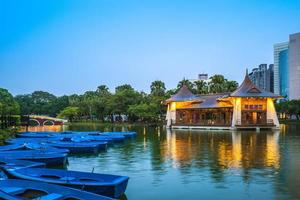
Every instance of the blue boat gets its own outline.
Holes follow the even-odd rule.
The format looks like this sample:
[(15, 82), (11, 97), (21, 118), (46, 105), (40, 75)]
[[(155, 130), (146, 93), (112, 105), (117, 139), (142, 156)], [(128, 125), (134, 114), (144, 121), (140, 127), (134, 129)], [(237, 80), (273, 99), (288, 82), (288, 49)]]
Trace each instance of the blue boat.
[(33, 150), (27, 150), (25, 151), (16, 151), (0, 152), (0, 158), (5, 158), (9, 157), (11, 159), (27, 160), (35, 162), (40, 162), (44, 163), (48, 166), (64, 166), (67, 162), (67, 153), (61, 153), (54, 150), (45, 151)]
[(40, 168), (45, 167), (45, 164), (43, 163), (28, 161), (22, 160), (10, 159), (4, 158), (0, 158), (0, 169), (11, 169), (28, 168)]
[(6, 171), (10, 176), (15, 178), (28, 180), (35, 181), (39, 181), (49, 183), (57, 184), (79, 189), (82, 189), (86, 191), (102, 195), (111, 197), (116, 198), (120, 197), (125, 191), (128, 183), (129, 177), (105, 174), (89, 173), (85, 172), (69, 171), (56, 169), (36, 168), (24, 168), (20, 169), (10, 169)]
[(3, 200), (1, 199), (6, 200), (23, 200), (21, 198), (14, 196), (2, 191), (1, 189), (0, 191), (0, 199)]
[(24, 145), (22, 144), (12, 144), (8, 145), (0, 146), (0, 151), (9, 151), (16, 150), (20, 150), (24, 149)]
[(19, 133), (15, 134), (18, 136), (16, 137), (25, 138), (46, 138), (51, 137), (50, 133), (48, 132), (21, 132), (23, 133)]
[(102, 133), (102, 135), (115, 136), (124, 136), (126, 138), (133, 138), (137, 136), (137, 133), (135, 132), (106, 132)]
[(76, 154), (76, 153), (80, 154), (89, 153), (98, 153), (99, 149), (106, 149), (107, 147), (107, 143), (103, 142), (102, 143), (98, 142), (89, 142), (85, 143), (79, 142), (75, 142), (69, 141), (71, 142), (57, 141), (53, 141), (47, 144), (49, 145), (56, 148), (68, 149), (70, 152), (71, 153)]
[(86, 135), (89, 136), (93, 136), (94, 138), (98, 137), (97, 138), (109, 139), (114, 141), (115, 142), (120, 142), (124, 141), (125, 137), (122, 135), (116, 135), (109, 133), (105, 133), (107, 134), (102, 133), (98, 132), (100, 133), (91, 133)]
[(65, 200), (69, 199), (76, 200), (112, 200), (112, 198), (107, 197), (87, 192), (67, 187), (50, 184), (39, 182), (23, 180), (7, 179), (9, 180), (4, 180), (0, 181), (0, 191), (1, 191), (0, 195), (1, 199), (14, 200), (26, 199), (53, 200)]
[(5, 141), (7, 145), (8, 144), (17, 144), (32, 143), (45, 143), (50, 141), (57, 140), (57, 139), (53, 137), (53, 138), (51, 137), (49, 138), (20, 138), (10, 139)]

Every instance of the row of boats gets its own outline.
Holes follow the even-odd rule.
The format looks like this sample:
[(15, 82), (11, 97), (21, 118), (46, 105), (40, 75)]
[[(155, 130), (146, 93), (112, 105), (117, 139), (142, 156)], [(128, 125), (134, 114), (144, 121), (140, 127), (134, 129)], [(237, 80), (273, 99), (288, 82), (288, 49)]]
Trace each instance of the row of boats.
[(7, 145), (0, 147), (0, 168), (2, 172), (2, 176), (4, 180), (0, 180), (0, 199), (39, 199), (43, 200), (74, 199), (110, 199), (119, 198), (125, 191), (128, 183), (129, 177), (116, 175), (92, 173), (49, 168), (45, 167), (64, 165), (67, 163), (67, 158), (68, 154), (96, 153), (102, 150), (106, 150), (108, 145), (121, 142), (128, 138), (132, 138), (136, 136), (136, 132), (109, 132), (105, 133), (93, 132), (27, 132), (18, 134), (17, 138), (6, 141)]

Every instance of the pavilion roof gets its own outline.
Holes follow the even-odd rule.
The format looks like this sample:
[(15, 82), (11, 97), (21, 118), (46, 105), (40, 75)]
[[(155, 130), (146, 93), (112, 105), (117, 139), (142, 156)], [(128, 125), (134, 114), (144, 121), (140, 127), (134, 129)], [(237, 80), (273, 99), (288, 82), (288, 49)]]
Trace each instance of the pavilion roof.
[(175, 102), (192, 101), (199, 101), (199, 99), (196, 95), (192, 93), (186, 85), (183, 85), (176, 94), (172, 95), (169, 99), (165, 100), (166, 103), (171, 102)]
[(235, 91), (230, 94), (231, 97), (265, 97), (276, 98), (280, 98), (282, 97), (271, 92), (266, 91), (260, 88), (253, 84), (247, 72), (243, 82), (242, 83)]

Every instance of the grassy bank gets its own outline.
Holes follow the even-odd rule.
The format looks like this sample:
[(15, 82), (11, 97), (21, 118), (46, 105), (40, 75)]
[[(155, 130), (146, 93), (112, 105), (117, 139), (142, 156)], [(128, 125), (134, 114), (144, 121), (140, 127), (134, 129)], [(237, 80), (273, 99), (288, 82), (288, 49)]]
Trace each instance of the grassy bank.
[(0, 129), (0, 145), (3, 145), (6, 139), (8, 139), (14, 137), (17, 131), (17, 129), (13, 128), (9, 128), (11, 129), (3, 129), (5, 130)]
[(300, 124), (300, 120), (288, 119), (280, 119), (279, 122), (285, 124)]
[(74, 121), (72, 122), (68, 122), (67, 125), (69, 124), (76, 125), (80, 125), (95, 124), (107, 127), (115, 127), (132, 126), (161, 126), (164, 124), (162, 123), (154, 123), (136, 122), (132, 123), (128, 122), (113, 122), (115, 123), (110, 122), (94, 121)]

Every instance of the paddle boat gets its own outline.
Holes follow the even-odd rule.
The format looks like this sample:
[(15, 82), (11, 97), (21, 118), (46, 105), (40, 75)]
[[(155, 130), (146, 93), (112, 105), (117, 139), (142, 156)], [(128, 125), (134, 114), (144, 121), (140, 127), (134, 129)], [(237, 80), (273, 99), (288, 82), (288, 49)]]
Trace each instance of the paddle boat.
[(48, 145), (49, 145), (56, 148), (68, 149), (70, 152), (71, 153), (75, 154), (77, 153), (81, 154), (86, 153), (99, 153), (97, 152), (101, 149), (105, 149), (105, 151), (107, 147), (107, 143), (105, 142), (99, 143), (101, 142), (89, 142), (85, 143), (81, 142), (65, 141), (53, 141), (48, 143)]
[(69, 171), (56, 169), (36, 168), (24, 168), (20, 169), (8, 169), (6, 170), (9, 176), (15, 178), (29, 180), (34, 181), (38, 181), (62, 185), (79, 189), (98, 194), (115, 198), (119, 197), (125, 192), (129, 178), (130, 177), (104, 174), (90, 173), (85, 172)]
[(27, 160), (36, 162), (40, 162), (44, 163), (48, 166), (64, 166), (67, 162), (67, 153), (62, 153), (58, 151), (54, 150), (41, 151), (39, 150), (27, 150), (25, 151), (14, 151), (4, 152), (0, 152), (0, 158), (5, 158), (9, 157), (11, 159)]
[(47, 132), (23, 132), (21, 133), (17, 133), (16, 136), (20, 138), (46, 138), (51, 137), (51, 133)]
[(104, 135), (112, 136), (110, 135), (115, 136), (124, 136), (126, 138), (133, 138), (137, 136), (137, 133), (135, 132), (105, 132), (101, 134)]
[(118, 135), (108, 134), (104, 134), (99, 132), (97, 133), (88, 133), (87, 136), (93, 136), (94, 138), (98, 137), (96, 138), (102, 139), (100, 138), (112, 140), (115, 142), (123, 142), (125, 138), (123, 135)]
[(14, 196), (2, 191), (1, 189), (0, 192), (0, 199), (3, 200), (23, 200), (21, 198), (17, 197)]
[(0, 199), (13, 200), (37, 199), (42, 200), (65, 200), (69, 199), (76, 200), (112, 200), (112, 198), (107, 197), (87, 192), (67, 187), (50, 184), (40, 182), (21, 180), (7, 179), (9, 180), (4, 180), (0, 181)]
[(24, 146), (23, 144), (10, 144), (8, 145), (0, 146), (0, 151), (8, 151), (17, 150), (21, 150), (25, 147)]
[(45, 163), (34, 162), (30, 161), (22, 160), (10, 159), (4, 158), (0, 158), (0, 169), (4, 170), (8, 168), (12, 169), (27, 168), (41, 168), (45, 167)]

